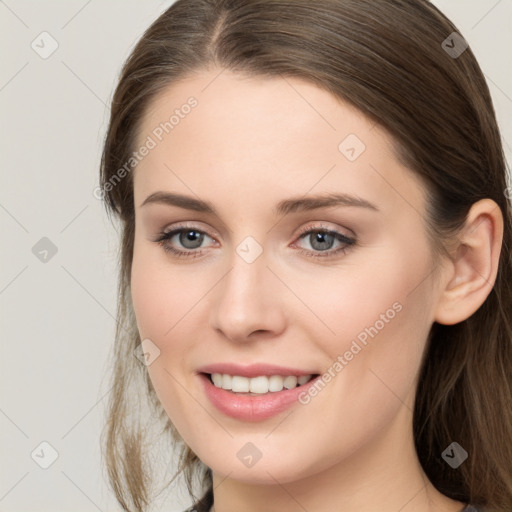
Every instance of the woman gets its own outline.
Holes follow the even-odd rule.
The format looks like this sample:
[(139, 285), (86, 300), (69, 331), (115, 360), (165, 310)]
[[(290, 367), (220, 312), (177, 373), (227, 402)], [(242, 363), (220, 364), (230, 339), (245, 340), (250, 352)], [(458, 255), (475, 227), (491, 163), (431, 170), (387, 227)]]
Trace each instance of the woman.
[[(119, 217), (122, 229), (118, 322), (109, 415), (104, 434), (105, 458), (114, 492), (124, 510), (147, 510), (155, 495), (150, 495), (155, 457), (171, 458), (170, 449), (155, 449), (154, 440), (170, 440), (181, 455), (177, 474), (184, 474), (197, 511), (443, 511), (512, 511), (512, 327), (509, 315), (512, 303), (512, 220), (502, 147), (488, 88), (473, 54), (452, 23), (426, 0), (295, 0), (178, 0), (148, 28), (125, 64), (115, 94), (102, 158), (101, 187), (109, 212)], [(194, 476), (199, 476), (199, 501)]]

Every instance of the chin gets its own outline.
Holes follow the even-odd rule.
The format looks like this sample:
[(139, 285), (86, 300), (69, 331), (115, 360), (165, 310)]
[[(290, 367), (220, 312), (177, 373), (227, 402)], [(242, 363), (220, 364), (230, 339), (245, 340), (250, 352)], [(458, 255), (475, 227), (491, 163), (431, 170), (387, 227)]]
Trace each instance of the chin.
[(222, 478), (226, 477), (239, 482), (248, 484), (267, 485), (276, 485), (277, 482), (282, 483), (287, 483), (297, 481), (311, 476), (317, 472), (321, 471), (321, 468), (314, 469), (314, 461), (303, 461), (286, 459), (274, 457), (265, 459), (264, 455), (250, 467), (244, 467), (244, 464), (237, 458), (231, 462), (226, 459), (218, 460), (218, 453), (209, 458), (201, 459), (215, 474)]

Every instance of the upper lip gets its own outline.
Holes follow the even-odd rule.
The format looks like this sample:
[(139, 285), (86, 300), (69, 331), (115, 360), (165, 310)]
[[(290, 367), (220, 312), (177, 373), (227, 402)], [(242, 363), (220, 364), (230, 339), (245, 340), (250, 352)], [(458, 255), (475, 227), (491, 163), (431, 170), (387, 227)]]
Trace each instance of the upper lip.
[(316, 375), (316, 372), (264, 363), (259, 363), (247, 365), (241, 365), (233, 363), (225, 362), (206, 365), (197, 369), (197, 373), (209, 373), (207, 374), (217, 373), (240, 376), (243, 376), (249, 378), (261, 376), (270, 376), (275, 375), (286, 376), (290, 375), (293, 376)]

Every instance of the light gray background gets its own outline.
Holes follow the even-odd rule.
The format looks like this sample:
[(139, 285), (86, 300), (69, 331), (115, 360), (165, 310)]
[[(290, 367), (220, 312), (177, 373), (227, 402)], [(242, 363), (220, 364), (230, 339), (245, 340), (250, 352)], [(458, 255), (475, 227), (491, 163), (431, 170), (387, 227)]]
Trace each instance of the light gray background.
[[(71, 510), (76, 511), (120, 511), (108, 488), (99, 457), (99, 439), (107, 393), (108, 357), (115, 329), (117, 234), (92, 191), (97, 184), (100, 153), (108, 117), (108, 107), (122, 63), (143, 31), (172, 1), (143, 0), (0, 1), (0, 36), (3, 50), (0, 77), (2, 184), (0, 191), (1, 254), (0, 275), (0, 303), (2, 338), (0, 414), (1, 448), (0, 511), (18, 512)], [(509, 160), (512, 152), (512, 77), (510, 62), (512, 46), (512, 0), (438, 0), (433, 2), (454, 21), (475, 52), (489, 83)], [(44, 60), (30, 46), (43, 30), (49, 32), (60, 46), (51, 56)], [(154, 510), (181, 511), (189, 504), (186, 493), (173, 487), (162, 504)], [(31, 251), (42, 237), (48, 237), (59, 251), (44, 264)], [(35, 448), (41, 462), (51, 452), (38, 445), (46, 440), (60, 455), (48, 469), (43, 469), (30, 457)]]

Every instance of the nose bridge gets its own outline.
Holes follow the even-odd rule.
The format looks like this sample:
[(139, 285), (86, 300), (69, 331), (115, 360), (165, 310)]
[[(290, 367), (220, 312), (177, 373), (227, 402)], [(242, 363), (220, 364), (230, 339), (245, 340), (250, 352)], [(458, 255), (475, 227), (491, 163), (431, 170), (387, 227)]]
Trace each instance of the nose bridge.
[(279, 305), (279, 295), (276, 291), (276, 278), (267, 267), (267, 256), (260, 244), (250, 237), (246, 238), (235, 249), (230, 260), (230, 269), (218, 285), (216, 293), (214, 297), (211, 315), (211, 325), (216, 329), (222, 331), (225, 336), (233, 340), (244, 341), (253, 331), (270, 331), (276, 334), (284, 327), (284, 317), (282, 309)]

